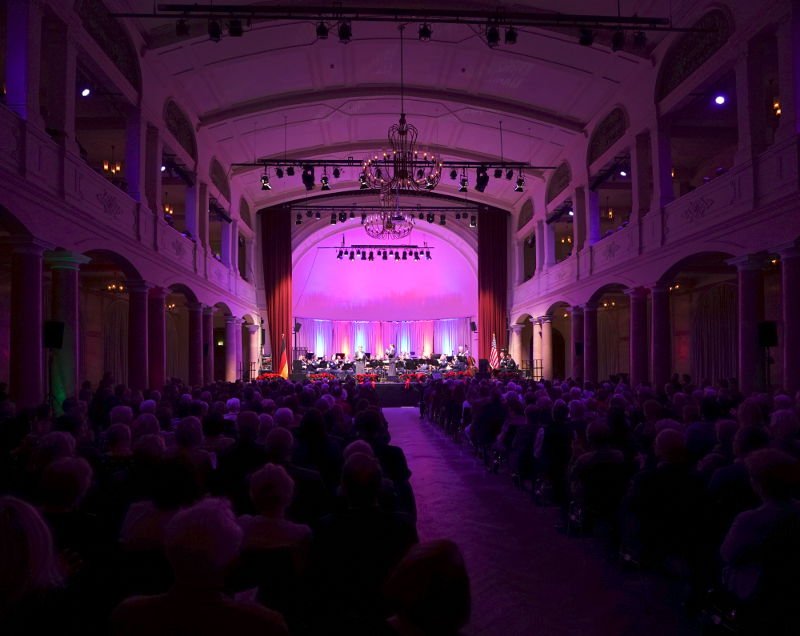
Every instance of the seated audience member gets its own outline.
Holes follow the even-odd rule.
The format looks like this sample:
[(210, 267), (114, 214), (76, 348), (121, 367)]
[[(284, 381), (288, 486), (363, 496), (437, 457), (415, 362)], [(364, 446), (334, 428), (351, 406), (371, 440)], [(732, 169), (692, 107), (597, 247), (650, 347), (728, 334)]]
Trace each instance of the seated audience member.
[(197, 417), (189, 416), (182, 419), (176, 427), (175, 436), (176, 447), (170, 451), (171, 456), (185, 459), (194, 469), (196, 477), (201, 488), (204, 489), (213, 468), (213, 460), (211, 455), (201, 448), (204, 440), (201, 422)]
[(771, 416), (769, 429), (773, 442), (774, 447), (796, 458), (800, 458), (800, 419), (795, 411), (787, 409), (774, 411)]
[(315, 537), (315, 549), (329, 618), (332, 623), (329, 628), (330, 632), (356, 634), (375, 634), (388, 616), (380, 591), (390, 571), (401, 559), (409, 547), (417, 542), (416, 532), (406, 516), (382, 511), (378, 505), (382, 477), (380, 465), (373, 457), (358, 453), (350, 457), (344, 465), (342, 476), (342, 491), (348, 503), (346, 509), (335, 512), (322, 520)]
[[(226, 421), (221, 414), (216, 413), (212, 413), (203, 418), (202, 426), (204, 437), (203, 443), (201, 447), (208, 452), (213, 454), (218, 458), (234, 444), (235, 440), (229, 437), (224, 434)], [(234, 422), (238, 419), (238, 410), (235, 418), (229, 418), (229, 421)]]
[(238, 440), (227, 448), (218, 458), (218, 483), (222, 492), (231, 500), (235, 511), (240, 514), (253, 512), (252, 505), (248, 494), (247, 481), (252, 473), (263, 466), (267, 460), (267, 453), (263, 446), (258, 444), (257, 439), (260, 427), (259, 415), (252, 411), (240, 411), (236, 422), (239, 433)]
[(243, 534), (227, 502), (220, 499), (206, 499), (176, 515), (166, 529), (166, 553), (174, 574), (175, 584), (167, 593), (154, 596), (133, 597), (126, 600), (114, 610), (112, 617), (113, 634), (120, 635), (174, 636), (178, 634), (197, 636), (218, 636), (221, 632), (241, 636), (265, 636), (289, 634), (281, 615), (259, 605), (231, 600), (223, 594), (226, 574), (239, 554)]
[(393, 613), (388, 622), (391, 632), (400, 636), (456, 636), (468, 622), (471, 608), (470, 583), (462, 555), (456, 544), (449, 540), (437, 540), (412, 546), (390, 576), (385, 586), (385, 595)]
[(35, 508), (20, 499), (6, 496), (0, 498), (0, 633), (6, 636), (19, 636), (33, 634), (73, 633), (68, 605), (62, 590), (63, 579), (50, 529)]

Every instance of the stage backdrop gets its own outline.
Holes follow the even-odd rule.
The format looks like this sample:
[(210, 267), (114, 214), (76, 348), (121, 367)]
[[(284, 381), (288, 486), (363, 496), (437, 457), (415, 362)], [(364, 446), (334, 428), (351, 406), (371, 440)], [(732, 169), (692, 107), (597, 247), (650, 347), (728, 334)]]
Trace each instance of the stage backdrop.
[(398, 352), (412, 352), (419, 357), (431, 353), (452, 355), (460, 345), (468, 345), (471, 341), (470, 317), (448, 319), (405, 321), (345, 321), (298, 318), (301, 328), (297, 336), (297, 347), (306, 347), (309, 352), (328, 357), (336, 353), (344, 353), (351, 357), (360, 345), (374, 357), (383, 356), (384, 350), (390, 344), (394, 343)]
[(267, 316), (270, 346), (274, 360), (273, 368), (277, 370), (281, 360), (281, 352), (285, 346), (286, 362), (291, 360), (292, 305), (291, 211), (287, 209), (267, 209), (260, 212), (262, 232), (262, 254)]
[(499, 210), (481, 209), (479, 213), (478, 238), (478, 317), (479, 357), (489, 359), (492, 335), (495, 334), (498, 349), (507, 349), (507, 248), (508, 244), (507, 227), (508, 214)]

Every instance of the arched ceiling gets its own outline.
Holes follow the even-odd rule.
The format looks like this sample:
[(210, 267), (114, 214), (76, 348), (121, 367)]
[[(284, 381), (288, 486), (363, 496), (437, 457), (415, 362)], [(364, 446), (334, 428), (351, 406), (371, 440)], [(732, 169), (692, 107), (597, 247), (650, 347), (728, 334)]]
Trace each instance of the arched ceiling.
[[(252, 161), (254, 157), (280, 158), (286, 152), (290, 158), (363, 157), (386, 146), (386, 130), (399, 118), (399, 37), (396, 23), (353, 22), (353, 40), (345, 46), (332, 31), (328, 40), (316, 40), (313, 21), (253, 23), (241, 39), (224, 36), (218, 44), (209, 40), (203, 20), (191, 20), (192, 37), (176, 40), (174, 20), (134, 19), (147, 45), (149, 58), (167, 75), (176, 95), (198, 116), (200, 126), (215, 143), (214, 153), (225, 163)], [(417, 24), (408, 24), (405, 41), (406, 114), (420, 132), (420, 144), (455, 160), (497, 160), (500, 156), (499, 121), (504, 123), (504, 159), (552, 166), (563, 149), (597, 113), (609, 107), (621, 83), (648, 60), (640, 53), (612, 52), (599, 35), (593, 47), (580, 47), (573, 29), (519, 29), (518, 44), (490, 49), (475, 26), (434, 23), (432, 41), (422, 42), (417, 39)], [(506, 8), (583, 13), (617, 13), (614, 0), (539, 0), (518, 2)], [(669, 0), (630, 0), (623, 3), (624, 15), (669, 16)], [(258, 207), (268, 204), (270, 193), (261, 193), (256, 170), (253, 175), (240, 174), (246, 192)], [(151, 12), (152, 0), (120, 0), (132, 11)], [(493, 2), (442, 3), (443, 7), (498, 8)], [(511, 206), (516, 198), (510, 185), (496, 195)], [(662, 36), (650, 34), (651, 45)]]

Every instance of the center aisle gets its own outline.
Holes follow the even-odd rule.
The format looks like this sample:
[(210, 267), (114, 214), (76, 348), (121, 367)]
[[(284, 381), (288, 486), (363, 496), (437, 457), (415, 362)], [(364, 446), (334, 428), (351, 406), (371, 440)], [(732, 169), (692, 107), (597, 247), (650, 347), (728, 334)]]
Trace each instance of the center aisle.
[(466, 447), (459, 446), (428, 422), (420, 422), (418, 408), (386, 408), (393, 443), (405, 450), (418, 509), (418, 530), (421, 542), (442, 537), (454, 540), (462, 550), (469, 573), (473, 599), (472, 620), (465, 634), (608, 636), (643, 634), (649, 636), (700, 633), (691, 621), (686, 621), (668, 581), (645, 573), (623, 571), (617, 561), (609, 557), (597, 540), (569, 538), (555, 531), (557, 512), (552, 508), (539, 508), (531, 502), (529, 493), (513, 488), (507, 475), (490, 475)]

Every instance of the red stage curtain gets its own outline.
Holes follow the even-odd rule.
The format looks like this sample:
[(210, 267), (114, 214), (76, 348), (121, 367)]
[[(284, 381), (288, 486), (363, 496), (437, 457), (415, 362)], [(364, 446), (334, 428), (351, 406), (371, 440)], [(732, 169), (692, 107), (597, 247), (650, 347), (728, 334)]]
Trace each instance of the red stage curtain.
[(291, 360), (292, 314), (292, 265), (291, 242), (291, 210), (275, 208), (261, 211), (262, 245), (262, 254), (268, 328), (274, 370), (280, 372), (281, 355), (283, 349), (286, 353), (287, 362)]
[(507, 256), (508, 238), (507, 234), (508, 214), (500, 210), (480, 209), (478, 217), (478, 314), (479, 358), (489, 359), (492, 335), (496, 336), (498, 350), (507, 348)]

